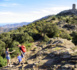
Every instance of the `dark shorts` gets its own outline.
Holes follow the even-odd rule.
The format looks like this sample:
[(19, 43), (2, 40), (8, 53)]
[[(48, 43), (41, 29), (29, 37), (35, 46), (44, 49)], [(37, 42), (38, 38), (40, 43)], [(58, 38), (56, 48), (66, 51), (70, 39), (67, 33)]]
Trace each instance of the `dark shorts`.
[(23, 58), (25, 56), (26, 52), (24, 54), (24, 51), (22, 55), (21, 53), (21, 57)]

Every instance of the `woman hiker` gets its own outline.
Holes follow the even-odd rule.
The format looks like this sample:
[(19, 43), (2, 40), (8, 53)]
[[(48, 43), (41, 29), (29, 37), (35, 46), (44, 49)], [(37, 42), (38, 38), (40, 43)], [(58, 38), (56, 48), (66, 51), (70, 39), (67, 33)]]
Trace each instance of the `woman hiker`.
[(9, 48), (6, 48), (6, 52), (4, 53), (6, 53), (7, 65), (8, 66), (12, 66), (10, 63), (10, 53), (13, 53), (15, 50), (11, 52), (9, 52)]

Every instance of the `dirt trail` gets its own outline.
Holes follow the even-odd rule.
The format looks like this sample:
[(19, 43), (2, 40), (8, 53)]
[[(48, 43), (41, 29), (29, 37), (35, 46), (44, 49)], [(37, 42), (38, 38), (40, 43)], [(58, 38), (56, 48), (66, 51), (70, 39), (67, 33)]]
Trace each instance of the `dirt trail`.
[[(11, 64), (14, 66), (11, 67), (7, 67), (7, 66), (0, 68), (0, 70), (23, 70), (23, 68), (30, 68), (28, 66), (28, 65), (33, 63), (32, 60), (30, 62), (29, 58), (33, 55), (33, 51), (32, 51), (36, 46), (38, 44), (38, 40), (37, 42), (33, 43), (33, 45), (30, 51), (26, 52), (25, 59), (25, 60), (24, 64), (19, 64), (21, 65), (17, 64), (14, 63), (17, 63), (17, 57), (12, 59), (11, 60)], [(29, 60), (29, 63), (27, 65), (27, 60)], [(25, 70), (26, 70), (27, 69), (25, 69)]]
[(19, 64), (21, 65), (15, 64), (14, 64), (17, 60), (17, 58), (15, 58), (11, 60), (12, 62), (13, 67), (6, 67), (6, 66), (0, 69), (1, 70), (69, 70), (67, 69), (72, 70), (73, 69), (77, 70), (76, 67), (77, 69), (77, 64), (76, 66), (77, 62), (77, 56), (72, 56), (70, 53), (74, 51), (70, 49), (72, 48), (70, 47), (75, 48), (75, 47), (71, 42), (64, 39), (60, 39), (54, 38), (55, 39), (51, 39), (48, 44), (40, 42), (41, 41), (34, 42), (31, 47), (32, 47), (30, 51), (27, 52), (25, 56), (25, 60), (24, 64)]

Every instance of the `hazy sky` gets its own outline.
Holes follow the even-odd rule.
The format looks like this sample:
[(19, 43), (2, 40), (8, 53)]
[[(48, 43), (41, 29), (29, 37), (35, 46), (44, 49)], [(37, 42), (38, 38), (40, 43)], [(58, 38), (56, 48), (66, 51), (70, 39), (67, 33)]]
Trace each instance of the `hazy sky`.
[(22, 22), (31, 22), (38, 19), (48, 15), (56, 14), (61, 11), (64, 10), (71, 9), (72, 8), (72, 4), (74, 3), (77, 4), (77, 0), (0, 0), (0, 23), (15, 23), (19, 22), (17, 23)]

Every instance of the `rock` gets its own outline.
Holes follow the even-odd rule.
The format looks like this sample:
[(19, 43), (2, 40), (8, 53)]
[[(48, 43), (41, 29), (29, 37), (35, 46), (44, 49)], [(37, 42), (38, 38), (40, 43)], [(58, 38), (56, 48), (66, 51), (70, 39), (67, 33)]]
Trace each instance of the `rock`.
[(51, 38), (51, 39), (48, 44), (52, 44), (53, 45), (54, 44), (59, 46), (57, 47), (61, 47), (70, 48), (75, 47), (75, 46), (70, 40), (59, 38)]
[(33, 63), (36, 65), (37, 65), (40, 63), (38, 62)]
[(67, 64), (63, 66), (62, 65), (62, 70), (73, 70), (74, 69), (74, 65)]
[(77, 68), (74, 68), (74, 70), (77, 70)]
[(42, 47), (38, 47), (39, 51), (42, 50)]
[(75, 68), (77, 68), (77, 64), (75, 64)]
[(65, 53), (62, 53), (60, 57), (64, 59), (69, 58), (71, 58), (71, 55), (67, 52), (63, 52)]
[(46, 60), (42, 60), (41, 63), (43, 66), (51, 66), (51, 65), (54, 61), (54, 59), (44, 59)]
[(74, 68), (74, 65), (68, 65), (72, 68)]
[(68, 65), (64, 65), (63, 67), (62, 65), (62, 68), (66, 68), (66, 70), (69, 66)]
[(56, 65), (53, 66), (56, 67)]
[(48, 44), (52, 44), (53, 41), (51, 39), (48, 43)]
[(77, 48), (76, 50), (73, 51), (76, 52), (77, 52)]
[(33, 64), (34, 62), (35, 61), (29, 60), (27, 60), (27, 64)]
[(69, 25), (67, 24), (62, 27), (64, 28), (70, 29), (74, 30), (75, 29), (75, 25)]
[(48, 55), (52, 58), (56, 56), (54, 54), (50, 54)]
[(53, 55), (59, 55), (59, 51), (52, 52), (55, 54)]
[(40, 50), (36, 55), (36, 56), (40, 56), (42, 53)]
[(52, 43), (53, 44), (62, 44), (64, 42), (60, 40), (57, 40)]
[[(71, 49), (74, 48), (75, 46), (70, 40), (67, 40), (67, 39), (62, 39), (62, 38), (51, 38), (51, 40), (49, 41), (49, 45), (47, 45), (47, 47), (45, 47), (49, 49), (50, 48), (51, 49), (50, 52), (52, 52), (54, 55), (61, 55), (62, 54), (62, 58), (70, 58), (71, 57), (69, 54), (73, 54), (74, 51)], [(68, 53), (65, 53), (65, 52), (68, 52)], [(50, 55), (52, 57), (52, 55)], [(50, 46), (51, 43), (51, 46)], [(53, 45), (54, 45), (54, 46)], [(52, 47), (53, 46), (53, 47)], [(64, 53), (65, 53), (65, 54)]]

